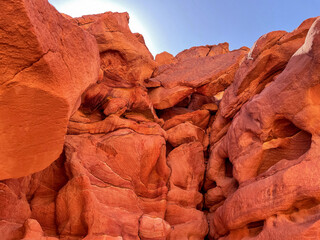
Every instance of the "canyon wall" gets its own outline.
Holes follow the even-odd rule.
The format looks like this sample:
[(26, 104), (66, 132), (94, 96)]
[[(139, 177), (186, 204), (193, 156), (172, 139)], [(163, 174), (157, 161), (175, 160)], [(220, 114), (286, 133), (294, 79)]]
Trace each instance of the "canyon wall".
[(157, 55), (154, 60), (141, 35), (130, 31), (128, 14), (111, 12), (74, 18), (59, 13), (45, 0), (11, 0), (0, 2), (0, 47), (0, 232), (0, 240), (120, 240), (203, 239), (236, 240), (320, 239), (320, 108), (320, 18), (307, 19), (293, 32), (277, 31), (262, 35), (251, 49), (244, 47), (230, 52), (228, 43), (190, 48), (174, 56), (166, 52)]

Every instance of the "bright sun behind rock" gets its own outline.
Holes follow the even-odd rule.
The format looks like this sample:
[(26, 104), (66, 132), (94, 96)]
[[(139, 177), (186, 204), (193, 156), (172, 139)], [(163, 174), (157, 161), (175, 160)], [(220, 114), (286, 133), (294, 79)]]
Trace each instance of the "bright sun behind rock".
[(49, 0), (49, 2), (55, 6), (59, 12), (67, 14), (73, 17), (79, 17), (84, 15), (95, 14), (101, 13), (109, 11), (114, 12), (128, 12), (130, 17), (129, 26), (133, 33), (139, 33), (143, 35), (147, 46), (152, 54), (155, 56), (159, 52), (156, 47), (153, 43), (152, 39), (146, 26), (146, 24), (142, 24), (142, 22), (137, 14), (131, 9), (126, 6), (125, 7), (115, 2), (106, 1), (100, 0), (89, 0), (91, 1), (83, 0), (75, 0), (63, 1)]

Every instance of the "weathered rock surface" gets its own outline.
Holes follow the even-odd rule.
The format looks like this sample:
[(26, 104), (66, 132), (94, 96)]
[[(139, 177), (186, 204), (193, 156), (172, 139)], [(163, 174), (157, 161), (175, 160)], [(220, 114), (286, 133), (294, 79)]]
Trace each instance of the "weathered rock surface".
[(205, 169), (203, 151), (203, 145), (196, 141), (189, 143), (183, 144), (171, 151), (168, 156), (167, 161), (171, 170), (170, 181), (170, 188), (167, 199), (168, 199), (166, 214), (165, 218), (173, 227), (173, 229), (169, 236), (169, 239), (203, 239), (207, 234), (208, 229), (206, 217), (203, 212), (197, 210), (197, 208), (201, 209), (203, 197), (199, 192), (201, 188)]
[(141, 239), (166, 239), (169, 234), (170, 234), (171, 230), (171, 228), (169, 224), (164, 220), (160, 218), (149, 216), (151, 215), (143, 215), (140, 220), (139, 235)]
[(205, 57), (189, 58), (175, 64), (170, 65), (170, 66), (157, 76), (151, 80), (154, 82), (158, 82), (161, 86), (152, 90), (149, 95), (152, 103), (156, 109), (163, 109), (172, 107), (190, 95), (194, 92), (198, 92), (202, 95), (212, 97), (229, 86), (232, 82), (235, 71), (238, 67), (240, 62), (247, 52), (247, 49), (239, 49), (231, 52), (210, 57)]
[(245, 103), (250, 99), (261, 92), (270, 82), (274, 81), (277, 77), (285, 68), (289, 60), (292, 56), (303, 44), (308, 31), (315, 18), (311, 18), (303, 22), (297, 29), (290, 33), (283, 31), (272, 32), (264, 35), (257, 40), (245, 59), (240, 66), (239, 69), (235, 75), (234, 80), (230, 87), (225, 91), (224, 96), (221, 102), (217, 118), (219, 119), (213, 127), (214, 131), (211, 135), (211, 141), (215, 142), (219, 140), (216, 135), (220, 136), (223, 135), (224, 128), (231, 120)]
[(250, 51), (245, 47), (230, 52), (227, 43), (189, 48), (175, 56), (165, 52), (157, 55), (154, 62), (141, 34), (130, 32), (127, 13), (106, 13), (73, 19), (65, 14), (61, 15), (44, 0), (11, 0), (0, 4), (3, 13), (0, 19), (1, 31), (5, 37), (1, 38), (0, 81), (0, 179), (7, 179), (0, 182), (0, 240), (131, 240), (200, 239), (239, 240), (318, 239), (320, 235), (320, 184), (319, 180), (320, 136), (320, 18), (308, 19), (292, 32), (278, 31), (261, 36)]
[[(57, 236), (56, 227), (56, 207), (55, 200), (59, 191), (68, 181), (63, 165), (65, 160), (61, 157), (47, 168), (42, 171), (29, 176), (17, 179), (11, 179), (1, 182), (1, 186), (0, 197), (1, 201), (0, 208), (0, 216), (1, 222), (0, 233), (3, 239), (22, 239), (24, 236), (28, 239), (43, 239), (40, 237), (51, 236)], [(33, 237), (35, 233), (39, 238)], [(28, 219), (35, 219), (30, 222)], [(42, 226), (39, 228), (39, 224)]]
[(71, 23), (57, 12), (47, 1), (39, 0), (34, 1), (26, 0), (17, 0), (9, 2), (3, 1), (0, 4), (1, 11), (0, 24), (1, 28), (0, 89), (0, 160), (0, 179), (25, 176), (34, 172), (42, 170), (58, 158), (62, 150), (64, 139), (69, 118), (79, 106), (81, 95), (89, 85), (97, 81), (99, 64), (98, 49), (94, 38), (88, 33)]
[(185, 59), (202, 57), (209, 56), (213, 56), (221, 54), (224, 54), (229, 52), (229, 44), (225, 42), (226, 43), (221, 43), (217, 45), (209, 45), (205, 46), (193, 47), (189, 49), (183, 51), (177, 54), (176, 59), (177, 57), (177, 60), (181, 61)]
[[(207, 181), (215, 182), (217, 186), (209, 190), (215, 191), (215, 195), (208, 191), (207, 200), (208, 207), (221, 204), (217, 209), (213, 208), (208, 217), (210, 221), (210, 236), (215, 238), (229, 234), (231, 239), (240, 239), (247, 237), (254, 239), (306, 239), (310, 237), (315, 240), (319, 235), (319, 229), (315, 228), (318, 223), (320, 188), (317, 174), (319, 153), (319, 122), (315, 120), (320, 111), (319, 106), (319, 60), (320, 54), (318, 46), (320, 39), (320, 19), (318, 18), (313, 24), (306, 38), (305, 42), (291, 58), (283, 72), (267, 87), (256, 97), (243, 106), (232, 122), (227, 134), (213, 147), (207, 170)], [(226, 194), (224, 183), (228, 179), (236, 180), (240, 185), (233, 184), (231, 194)], [(222, 189), (219, 200), (218, 196), (218, 188)], [(298, 229), (293, 229), (293, 224)]]
[(171, 64), (177, 62), (177, 59), (171, 54), (167, 52), (163, 52), (161, 53), (156, 55), (155, 60), (158, 64), (159, 66), (164, 65)]
[(116, 13), (108, 12), (103, 14), (83, 16), (84, 17), (73, 19), (77, 24), (84, 29), (85, 29), (95, 37), (97, 41), (101, 58), (101, 68), (104, 72), (104, 80), (114, 87), (130, 87), (141, 83), (146, 79), (150, 77), (156, 65), (151, 54), (144, 43), (135, 34), (131, 33), (128, 25), (129, 21), (129, 17), (128, 13)]
[(206, 141), (205, 143), (206, 138), (205, 131), (202, 129), (192, 124), (192, 123), (188, 121), (178, 125), (167, 130), (168, 138), (168, 142), (174, 147), (176, 147), (184, 143), (192, 142), (197, 141), (206, 145)]
[(128, 25), (130, 16), (126, 13), (114, 13), (109, 12), (102, 14), (85, 16), (72, 20), (93, 35), (96, 39), (99, 48), (101, 61), (99, 82), (90, 88), (83, 97), (83, 104), (81, 109), (90, 114), (95, 111), (102, 111), (107, 116), (111, 114), (115, 114), (122, 115), (127, 111), (128, 118), (156, 121), (158, 120), (151, 103), (145, 86), (145, 80), (150, 78), (156, 66), (156, 63), (144, 42), (142, 35), (131, 33)]
[[(144, 214), (163, 219), (166, 208), (167, 179), (169, 175), (169, 170), (166, 164), (165, 149), (165, 139), (159, 135), (145, 135), (136, 133), (128, 129), (122, 129), (106, 135), (90, 135), (68, 136), (66, 140), (66, 169), (70, 179), (68, 183), (59, 193), (57, 199), (57, 218), (59, 234), (76, 236), (83, 235), (101, 235), (120, 236), (126, 239), (137, 239), (139, 231), (139, 220)], [(167, 226), (164, 222), (161, 234), (166, 236)], [(142, 230), (147, 227), (143, 225)]]

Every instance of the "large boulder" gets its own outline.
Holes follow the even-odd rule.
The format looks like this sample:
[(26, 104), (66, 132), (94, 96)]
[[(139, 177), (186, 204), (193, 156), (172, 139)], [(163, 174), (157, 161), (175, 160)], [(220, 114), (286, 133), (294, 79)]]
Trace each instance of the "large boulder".
[(177, 62), (177, 59), (171, 54), (165, 51), (161, 53), (156, 55), (155, 60), (159, 66), (164, 65), (171, 64)]
[(192, 57), (184, 59), (177, 63), (168, 65), (160, 74), (149, 80), (154, 83), (154, 87), (157, 82), (158, 86), (150, 91), (150, 99), (156, 109), (162, 109), (169, 108), (174, 106), (195, 92), (197, 92), (205, 96), (213, 97), (218, 93), (225, 90), (232, 83), (235, 72), (238, 68), (241, 61), (247, 52), (247, 48), (242, 48), (242, 49), (229, 52), (228, 53), (211, 56)]
[(0, 2), (1, 15), (0, 19), (1, 35), (0, 43), (1, 47), (0, 70), (0, 153), (0, 179), (24, 176), (43, 169), (56, 160), (62, 151), (63, 144), (69, 118), (78, 107), (80, 103), (80, 96), (89, 85), (97, 81), (99, 65), (99, 59), (98, 50), (95, 39), (89, 34), (63, 17), (47, 1), (39, 0), (12, 0)]
[(181, 52), (176, 55), (176, 59), (177, 59), (180, 61), (187, 59), (194, 58), (209, 56), (211, 56), (228, 53), (229, 51), (229, 45), (226, 41), (225, 43), (221, 43), (217, 45), (210, 45), (194, 47), (185, 50)]

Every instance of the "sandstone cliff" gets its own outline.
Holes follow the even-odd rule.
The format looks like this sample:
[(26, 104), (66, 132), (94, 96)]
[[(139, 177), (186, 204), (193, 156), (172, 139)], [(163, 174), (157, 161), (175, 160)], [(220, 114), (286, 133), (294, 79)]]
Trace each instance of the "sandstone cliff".
[(164, 52), (153, 58), (144, 42), (143, 36), (129, 31), (129, 14), (108, 12), (74, 19), (58, 12), (45, 0), (11, 0), (0, 2), (0, 54), (0, 240), (24, 240), (119, 240), (204, 239), (237, 240), (320, 239), (320, 18), (308, 19), (292, 32), (277, 31), (266, 34), (259, 38), (251, 49), (244, 47), (230, 52), (228, 43), (189, 48), (175, 56)]

